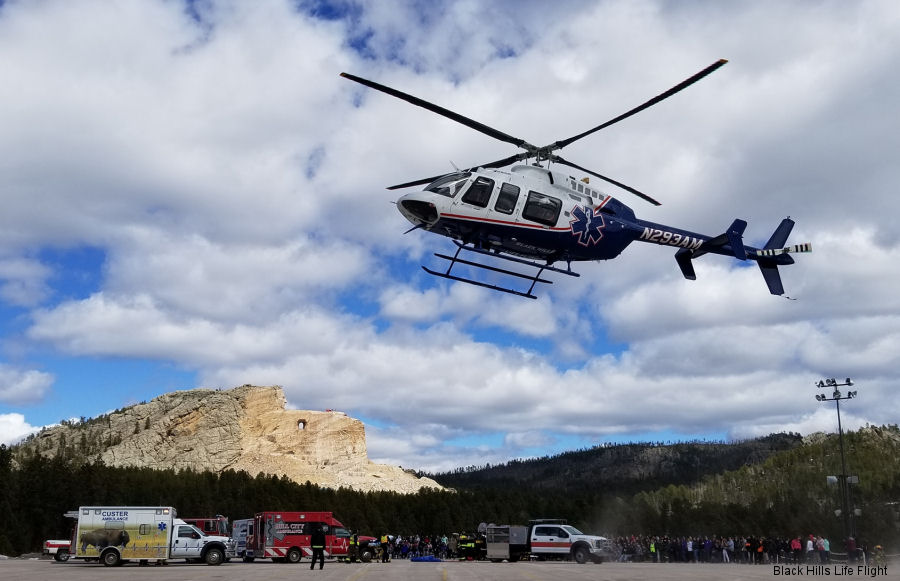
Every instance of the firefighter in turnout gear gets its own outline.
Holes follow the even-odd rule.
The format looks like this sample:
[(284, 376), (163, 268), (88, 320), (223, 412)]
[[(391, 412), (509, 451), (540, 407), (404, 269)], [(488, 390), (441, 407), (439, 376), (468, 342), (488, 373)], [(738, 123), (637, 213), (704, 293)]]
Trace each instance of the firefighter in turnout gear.
[(462, 533), (459, 535), (458, 548), (459, 556), (460, 560), (474, 560), (475, 546), (473, 536), (466, 533)]
[(313, 570), (317, 560), (318, 559), (320, 563), (319, 567), (321, 570), (324, 566), (324, 553), (326, 542), (326, 536), (321, 527), (317, 527), (312, 533), (310, 541), (312, 550), (312, 559), (310, 569)]
[(356, 532), (352, 532), (349, 539), (348, 552), (348, 558), (350, 563), (354, 563), (358, 560), (359, 554), (359, 546), (358, 535)]

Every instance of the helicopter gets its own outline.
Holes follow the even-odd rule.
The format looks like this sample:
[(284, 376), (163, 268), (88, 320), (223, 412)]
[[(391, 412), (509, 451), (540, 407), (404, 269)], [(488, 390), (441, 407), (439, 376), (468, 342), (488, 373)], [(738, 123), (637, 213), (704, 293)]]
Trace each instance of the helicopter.
[[(420, 98), (352, 74), (340, 73), (344, 78), (408, 102), (523, 150), (510, 156), (466, 169), (390, 186), (389, 191), (425, 185), (423, 189), (402, 195), (396, 202), (399, 211), (413, 226), (406, 233), (419, 229), (451, 238), (456, 246), (455, 255), (434, 253), (449, 264), (444, 272), (422, 266), (431, 275), (533, 299), (536, 285), (554, 282), (541, 276), (547, 271), (575, 277), (581, 276), (572, 270), (572, 262), (608, 260), (616, 258), (634, 241), (673, 247), (676, 261), (685, 279), (697, 280), (692, 261), (706, 254), (726, 255), (741, 261), (756, 260), (771, 295), (785, 294), (778, 267), (795, 263), (790, 254), (812, 251), (809, 243), (785, 246), (795, 222), (789, 217), (783, 219), (762, 249), (743, 244), (743, 234), (748, 222), (736, 218), (723, 233), (711, 236), (636, 218), (632, 208), (589, 184), (591, 175), (657, 206), (661, 203), (637, 189), (560, 157), (554, 152), (659, 103), (700, 80), (728, 62), (722, 58), (677, 85), (626, 112), (584, 132), (540, 147)], [(487, 282), (452, 272), (457, 264), (489, 271), (504, 280), (525, 279), (517, 289), (513, 285)], [(580, 179), (551, 168), (551, 164), (566, 166), (589, 175)], [(489, 264), (488, 256), (517, 264), (522, 272)]]

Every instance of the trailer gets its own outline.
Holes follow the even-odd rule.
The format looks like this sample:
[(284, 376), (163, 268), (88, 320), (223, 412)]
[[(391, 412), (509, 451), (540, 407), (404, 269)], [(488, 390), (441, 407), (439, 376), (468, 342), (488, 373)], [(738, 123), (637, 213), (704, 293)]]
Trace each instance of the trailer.
[(523, 525), (492, 525), (487, 526), (485, 534), (486, 542), (486, 558), (494, 562), (506, 561), (515, 562), (524, 557), (528, 557), (530, 549), (528, 542), (528, 527)]
[(234, 557), (234, 541), (228, 537), (204, 535), (200, 530), (178, 518), (174, 507), (110, 507), (86, 506), (66, 515), (78, 518), (71, 543), (71, 558), (101, 562), (107, 566), (115, 566), (131, 561), (137, 561), (143, 565), (153, 561), (159, 563), (182, 558), (190, 562), (201, 561), (211, 565), (218, 565), (227, 559)]

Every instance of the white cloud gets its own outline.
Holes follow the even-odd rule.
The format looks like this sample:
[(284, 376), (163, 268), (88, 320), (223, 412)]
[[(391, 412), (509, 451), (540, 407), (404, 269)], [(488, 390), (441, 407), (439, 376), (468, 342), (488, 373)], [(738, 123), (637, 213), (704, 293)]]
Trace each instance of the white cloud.
[(49, 292), (46, 280), (50, 273), (49, 269), (36, 260), (24, 258), (4, 259), (0, 258), (0, 298), (14, 306), (32, 307), (39, 304), (45, 299)]
[(12, 413), (8, 414), (0, 414), (0, 443), (9, 446), (17, 443), (30, 434), (36, 432), (39, 428), (29, 425), (25, 420), (24, 415), (17, 413)]
[(52, 374), (34, 370), (24, 370), (8, 365), (0, 363), (0, 403), (15, 404), (27, 403), (40, 401), (53, 384), (55, 379)]

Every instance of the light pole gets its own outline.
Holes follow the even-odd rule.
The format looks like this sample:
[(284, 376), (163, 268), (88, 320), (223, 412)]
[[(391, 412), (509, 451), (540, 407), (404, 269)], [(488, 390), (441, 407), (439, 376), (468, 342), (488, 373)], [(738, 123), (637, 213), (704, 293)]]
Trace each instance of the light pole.
[(857, 396), (857, 391), (848, 391), (846, 395), (842, 394), (839, 388), (853, 386), (852, 380), (848, 376), (844, 383), (839, 383), (833, 378), (818, 381), (814, 384), (820, 389), (833, 388), (831, 398), (824, 394), (816, 394), (816, 400), (822, 402), (834, 401), (836, 405), (839, 431), (839, 440), (841, 463), (841, 473), (839, 477), (841, 496), (843, 522), (844, 526), (844, 542), (848, 542), (849, 536), (856, 536), (851, 525), (851, 517), (849, 507), (849, 477), (846, 467), (840, 411), (840, 401), (851, 399)]

